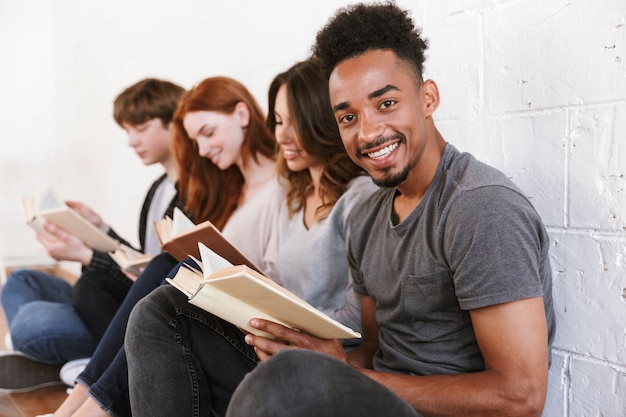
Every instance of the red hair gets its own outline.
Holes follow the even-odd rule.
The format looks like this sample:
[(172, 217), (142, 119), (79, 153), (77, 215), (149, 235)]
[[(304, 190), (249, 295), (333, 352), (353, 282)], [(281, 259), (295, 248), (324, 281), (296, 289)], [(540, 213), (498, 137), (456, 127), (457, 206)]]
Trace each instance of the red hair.
[(266, 126), (262, 110), (250, 92), (240, 83), (228, 77), (212, 77), (204, 80), (184, 94), (174, 115), (174, 131), (173, 150), (179, 169), (179, 191), (185, 205), (185, 209), (196, 221), (209, 220), (221, 229), (235, 210), (242, 191), (244, 180), (238, 167), (234, 166), (222, 171), (209, 160), (198, 155), (197, 143), (189, 138), (183, 126), (184, 117), (190, 112), (203, 111), (211, 111), (232, 114), (237, 104), (241, 102), (247, 106), (250, 116), (241, 150), (241, 154), (244, 165), (251, 157), (256, 161), (259, 154), (274, 160), (276, 148), (275, 141), (272, 134)]

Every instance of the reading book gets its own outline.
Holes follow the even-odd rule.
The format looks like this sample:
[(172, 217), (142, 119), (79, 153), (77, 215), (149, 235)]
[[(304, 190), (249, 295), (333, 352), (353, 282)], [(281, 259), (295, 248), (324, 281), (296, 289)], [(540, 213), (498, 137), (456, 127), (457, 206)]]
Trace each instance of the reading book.
[(269, 338), (274, 336), (249, 326), (249, 321), (253, 318), (265, 319), (292, 328), (296, 328), (321, 338), (361, 338), (360, 334), (329, 317), (275, 282), (245, 265), (234, 266), (201, 243), (198, 246), (202, 261), (194, 259), (200, 270), (185, 265), (181, 267), (173, 278), (166, 280), (189, 297), (189, 302), (251, 333)]
[(37, 192), (30, 195), (23, 196), (21, 201), (22, 205), (22, 209), (26, 223), (39, 233), (49, 238), (55, 238), (44, 229), (43, 225), (48, 221), (67, 231), (80, 239), (89, 247), (96, 250), (104, 252), (109, 252), (118, 248), (119, 242), (100, 230), (86, 219), (58, 199), (50, 189), (43, 193)]
[(170, 255), (179, 261), (186, 259), (189, 255), (195, 258), (200, 258), (200, 253), (198, 249), (198, 242), (202, 242), (211, 249), (234, 265), (241, 264), (246, 265), (255, 271), (260, 272), (260, 270), (225, 238), (217, 228), (209, 220), (195, 225), (179, 208), (174, 208), (172, 219), (167, 216), (160, 221), (155, 223), (155, 229), (163, 251), (167, 251)]
[(150, 254), (144, 254), (126, 245), (121, 244), (120, 247), (110, 254), (111, 258), (119, 265), (121, 269), (135, 275), (139, 275), (144, 267), (152, 260), (154, 256)]

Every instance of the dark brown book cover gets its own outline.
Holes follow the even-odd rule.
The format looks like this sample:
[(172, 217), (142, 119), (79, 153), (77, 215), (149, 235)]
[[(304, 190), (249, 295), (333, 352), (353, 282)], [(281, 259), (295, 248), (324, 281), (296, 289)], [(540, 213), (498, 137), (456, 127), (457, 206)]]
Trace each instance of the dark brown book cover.
[[(190, 256), (200, 260), (198, 244), (200, 242), (234, 265), (246, 265), (257, 272), (262, 273), (256, 265), (255, 265), (226, 239), (219, 230), (209, 221), (202, 222), (175, 236), (169, 236), (172, 220), (166, 219), (155, 224), (157, 235), (161, 243), (162, 250), (166, 251), (177, 260), (181, 261)], [(176, 209), (173, 217), (185, 215), (181, 212), (176, 212)], [(190, 224), (190, 221), (185, 217), (184, 221)]]

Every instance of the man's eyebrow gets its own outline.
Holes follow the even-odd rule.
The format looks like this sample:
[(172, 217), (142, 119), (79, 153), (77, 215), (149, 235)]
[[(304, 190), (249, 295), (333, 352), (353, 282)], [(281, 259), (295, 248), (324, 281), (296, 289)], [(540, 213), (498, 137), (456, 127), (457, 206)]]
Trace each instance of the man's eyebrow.
[(401, 90), (397, 87), (389, 84), (384, 87), (374, 91), (368, 95), (368, 99), (372, 99), (377, 98), (385, 94), (390, 91), (399, 91)]
[[(368, 96), (368, 100), (380, 97), (390, 91), (400, 91), (400, 89), (393, 85), (386, 85), (386, 86), (372, 92)], [(349, 107), (349, 102), (342, 102), (333, 106), (333, 112), (336, 112), (340, 110), (343, 110)]]

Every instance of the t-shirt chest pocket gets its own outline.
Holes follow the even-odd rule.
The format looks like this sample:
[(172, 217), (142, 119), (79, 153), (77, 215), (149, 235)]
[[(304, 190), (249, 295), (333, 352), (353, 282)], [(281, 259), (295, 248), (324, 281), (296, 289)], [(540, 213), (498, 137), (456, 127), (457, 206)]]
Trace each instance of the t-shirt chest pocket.
[(469, 318), (460, 308), (456, 297), (452, 280), (447, 271), (440, 271), (422, 276), (409, 275), (404, 278), (402, 291), (403, 311), (406, 320), (411, 323), (411, 327), (416, 337), (425, 341), (446, 337), (465, 325)]

